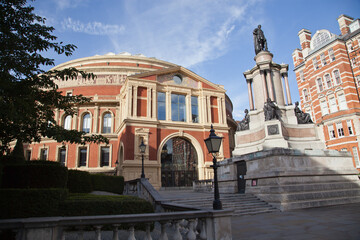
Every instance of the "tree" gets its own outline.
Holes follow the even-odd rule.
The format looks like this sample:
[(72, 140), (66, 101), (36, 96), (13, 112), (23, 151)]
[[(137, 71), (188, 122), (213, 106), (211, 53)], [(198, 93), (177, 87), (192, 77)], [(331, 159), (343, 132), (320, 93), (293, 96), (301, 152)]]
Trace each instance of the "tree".
[(71, 143), (102, 142), (108, 143), (108, 139), (100, 135), (87, 136), (84, 132), (73, 130), (66, 130), (57, 124), (54, 118), (54, 109), (61, 109), (71, 115), (75, 114), (73, 107), (92, 100), (81, 95), (73, 96), (66, 96), (60, 92), (54, 80), (66, 80), (78, 77), (80, 75), (85, 78), (93, 78), (94, 75), (72, 68), (61, 70), (43, 71), (44, 66), (54, 66), (54, 60), (41, 55), (46, 51), (52, 50), (59, 54), (71, 55), (77, 46), (70, 44), (65, 44), (56, 41), (57, 37), (52, 34), (54, 27), (44, 25), (46, 19), (35, 14), (33, 7), (27, 4), (26, 0), (0, 0), (0, 156), (9, 150), (10, 143), (17, 139), (24, 143), (33, 141), (40, 142), (42, 137), (48, 137), (60, 142), (66, 141)]

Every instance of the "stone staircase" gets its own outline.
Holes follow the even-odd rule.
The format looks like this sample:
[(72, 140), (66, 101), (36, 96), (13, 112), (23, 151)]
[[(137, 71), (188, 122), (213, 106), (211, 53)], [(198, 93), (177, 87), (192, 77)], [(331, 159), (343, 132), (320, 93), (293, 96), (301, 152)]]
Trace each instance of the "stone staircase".
[[(255, 196), (250, 194), (220, 194), (220, 199), (222, 203), (223, 209), (234, 209), (234, 216), (248, 215), (252, 215), (256, 214), (273, 212), (279, 210), (273, 207), (264, 201), (261, 200)], [(180, 190), (176, 191), (158, 191), (163, 198), (172, 203), (183, 205), (190, 206), (203, 209), (212, 209), (212, 206), (214, 197), (213, 193), (203, 193), (195, 192), (188, 190)]]

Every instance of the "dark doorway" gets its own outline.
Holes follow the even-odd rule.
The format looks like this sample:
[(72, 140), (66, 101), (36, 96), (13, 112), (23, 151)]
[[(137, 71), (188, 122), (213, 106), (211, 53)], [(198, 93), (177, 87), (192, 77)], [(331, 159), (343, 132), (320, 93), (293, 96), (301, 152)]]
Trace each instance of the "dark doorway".
[(161, 165), (162, 187), (175, 187), (192, 186), (192, 182), (198, 179), (197, 172), (197, 153), (195, 149), (191, 143), (187, 140), (179, 137), (175, 137), (167, 141), (162, 150), (161, 155)]
[(237, 170), (238, 188), (238, 192), (241, 193), (245, 193), (246, 182), (245, 177), (247, 169), (246, 167), (246, 163), (245, 161), (241, 161), (237, 163)]

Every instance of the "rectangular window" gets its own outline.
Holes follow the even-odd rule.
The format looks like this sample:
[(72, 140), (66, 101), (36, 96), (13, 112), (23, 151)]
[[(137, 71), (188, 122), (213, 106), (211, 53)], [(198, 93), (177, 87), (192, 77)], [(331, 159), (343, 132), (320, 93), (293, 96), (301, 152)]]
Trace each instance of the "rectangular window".
[(194, 96), (191, 96), (191, 104), (192, 118), (192, 122), (194, 123), (198, 123), (199, 121), (198, 104), (198, 97)]
[(322, 92), (324, 90), (323, 87), (322, 79), (320, 78), (317, 79), (317, 83), (319, 91), (320, 92)]
[(100, 167), (109, 166), (109, 160), (110, 152), (110, 148), (108, 147), (101, 147), (101, 152)]
[(158, 120), (166, 120), (166, 94), (163, 92), (158, 92), (157, 100), (158, 102)]
[(360, 163), (359, 158), (357, 147), (353, 147), (352, 149), (353, 155), (355, 162), (356, 167), (358, 168), (360, 167)]
[(60, 148), (59, 151), (58, 161), (64, 166), (65, 166), (66, 160), (66, 149), (64, 148)]
[(44, 148), (45, 149), (41, 149), (40, 158), (40, 160), (47, 160), (48, 156), (48, 149)]
[(338, 137), (343, 137), (344, 135), (344, 130), (342, 124), (342, 122), (338, 122), (337, 124), (336, 122), (336, 126), (338, 133)]
[(333, 125), (329, 125), (328, 128), (329, 133), (329, 137), (330, 139), (334, 139), (336, 137), (335, 134), (334, 128)]
[(323, 115), (325, 115), (329, 113), (328, 108), (327, 102), (324, 100), (325, 101), (321, 101), (320, 103), (322, 114)]
[(320, 56), (321, 61), (323, 66), (327, 65), (326, 64), (325, 54), (323, 52)]
[(332, 86), (331, 78), (329, 74), (326, 74), (325, 76), (325, 80), (327, 87), (327, 88), (331, 88)]
[(338, 111), (336, 101), (337, 100), (333, 97), (329, 98), (329, 100), (330, 112), (333, 113)]
[(78, 167), (86, 167), (87, 157), (87, 148), (80, 148), (79, 151), (79, 158)]
[(317, 70), (318, 68), (318, 64), (316, 58), (316, 57), (312, 59), (314, 70)]
[(303, 95), (304, 101), (308, 101), (309, 100), (308, 93), (307, 89), (303, 89)]
[(346, 100), (344, 93), (340, 93), (342, 94), (338, 94), (339, 109), (341, 110), (345, 110), (347, 109), (347, 105)]
[(351, 120), (347, 120), (347, 126), (349, 133), (349, 135), (353, 135), (353, 132)]
[(300, 77), (300, 79), (302, 82), (305, 81), (303, 70), (302, 69), (299, 73)]
[(340, 74), (338, 70), (336, 70), (332, 73), (334, 73), (335, 81), (337, 85), (341, 83), (341, 81)]
[(360, 87), (360, 75), (356, 76), (356, 78), (357, 86)]
[(351, 62), (353, 69), (356, 65), (356, 58), (355, 57), (351, 59)]
[(335, 57), (334, 53), (333, 48), (331, 48), (328, 50), (329, 56), (331, 61), (335, 61)]
[(172, 94), (171, 97), (171, 110), (172, 118), (171, 116), (172, 121), (180, 121), (185, 122), (186, 120), (186, 110), (185, 95)]

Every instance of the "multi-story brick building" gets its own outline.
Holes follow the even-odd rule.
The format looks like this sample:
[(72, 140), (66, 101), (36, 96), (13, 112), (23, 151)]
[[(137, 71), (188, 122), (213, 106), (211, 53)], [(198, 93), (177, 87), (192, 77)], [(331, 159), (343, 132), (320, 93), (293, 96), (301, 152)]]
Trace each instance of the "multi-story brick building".
[(302, 109), (310, 114), (313, 120), (320, 128), (327, 148), (342, 151), (350, 151), (353, 156), (354, 166), (360, 170), (359, 152), (360, 128), (360, 60), (360, 20), (345, 15), (341, 15), (338, 19), (340, 30), (340, 35), (333, 34), (327, 30), (319, 30), (312, 36), (309, 30), (303, 29), (298, 33), (300, 40), (301, 49), (297, 49), (292, 53), (296, 76), (300, 96)]
[(217, 135), (223, 136), (223, 142), (218, 158), (229, 158), (234, 145), (228, 134), (236, 129), (236, 124), (232, 117), (232, 103), (225, 93), (223, 86), (212, 83), (189, 70), (180, 66), (153, 58), (148, 58), (142, 55), (132, 55), (125, 53), (116, 55), (111, 53), (101, 56), (95, 56), (74, 60), (58, 65), (53, 69), (61, 69), (71, 67), (94, 73), (97, 78), (88, 80), (80, 77), (75, 80), (61, 81), (57, 82), (59, 89), (63, 94), (76, 95), (80, 94), (93, 99), (90, 103), (76, 106), (77, 115), (71, 116), (62, 111), (55, 110), (55, 120), (66, 129), (75, 129), (92, 134), (102, 134), (110, 140), (109, 144), (94, 144), (80, 145), (64, 143), (58, 143), (50, 139), (43, 139), (41, 143), (36, 143), (26, 146), (27, 159), (43, 159), (63, 162), (69, 169), (77, 169), (92, 172), (116, 172), (124, 176), (126, 180), (139, 178), (141, 173), (141, 155), (139, 146), (142, 141), (146, 144), (146, 151), (144, 155), (145, 175), (155, 187), (166, 186), (182, 186), (192, 184), (192, 180), (211, 178), (213, 172), (211, 167), (212, 157), (207, 151), (204, 141), (208, 136), (212, 123)]

